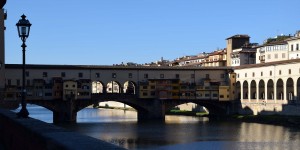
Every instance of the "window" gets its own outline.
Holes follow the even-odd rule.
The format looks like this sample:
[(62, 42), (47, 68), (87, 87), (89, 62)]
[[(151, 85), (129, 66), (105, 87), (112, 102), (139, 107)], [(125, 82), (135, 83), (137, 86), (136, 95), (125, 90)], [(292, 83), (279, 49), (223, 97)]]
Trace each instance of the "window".
[(278, 54), (275, 54), (274, 58), (275, 57), (276, 60), (278, 58)]
[(52, 93), (45, 93), (45, 96), (52, 96)]
[(95, 73), (95, 77), (98, 78), (100, 78), (100, 73)]
[(281, 70), (279, 70), (279, 75), (281, 75)]
[(78, 77), (81, 78), (83, 77), (83, 73), (78, 73)]
[(20, 86), (20, 81), (21, 80), (17, 79), (17, 86)]
[(268, 54), (268, 59), (271, 59), (271, 54)]
[(143, 86), (143, 89), (147, 89), (148, 87), (147, 86)]
[(151, 96), (155, 96), (155, 91), (151, 91)]
[(148, 74), (144, 74), (144, 78), (147, 79), (148, 78)]
[(7, 82), (7, 83), (10, 87), (11, 83), (11, 79), (8, 79)]
[(255, 77), (255, 73), (253, 71), (252, 76), (253, 77)]
[(285, 58), (285, 53), (282, 53), (282, 58)]
[(26, 77), (29, 77), (29, 72), (27, 70), (25, 73)]
[(61, 77), (66, 77), (66, 76), (65, 72), (61, 72)]
[(148, 95), (147, 92), (143, 92), (143, 96), (147, 96)]
[(164, 74), (160, 74), (160, 78), (164, 78)]
[(291, 51), (293, 51), (293, 45), (291, 45)]
[(263, 76), (263, 72), (261, 72), (261, 76)]
[(245, 77), (247, 77), (247, 73), (245, 73)]
[(132, 78), (132, 73), (129, 73), (128, 76), (128, 78)]
[(291, 69), (289, 69), (289, 74), (291, 74)]
[(151, 89), (155, 89), (155, 86), (151, 86)]
[(176, 79), (179, 79), (180, 77), (179, 73), (178, 75), (177, 73), (175, 76)]
[(47, 72), (43, 72), (43, 77), (47, 77), (48, 76)]
[(270, 71), (270, 76), (272, 76), (272, 71)]
[(112, 73), (112, 78), (116, 78), (117, 77), (116, 73)]
[(238, 79), (239, 78), (239, 74), (237, 74)]
[(195, 74), (191, 74), (191, 78), (195, 78)]
[(299, 50), (299, 44), (296, 44), (296, 50)]
[(208, 73), (207, 75), (206, 73), (206, 79), (209, 79), (210, 78)]

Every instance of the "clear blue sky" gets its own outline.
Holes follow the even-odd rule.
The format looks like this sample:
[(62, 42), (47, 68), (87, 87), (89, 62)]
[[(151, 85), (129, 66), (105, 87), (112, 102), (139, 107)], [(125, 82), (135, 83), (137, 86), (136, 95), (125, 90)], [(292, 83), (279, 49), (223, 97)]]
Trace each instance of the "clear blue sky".
[(32, 24), (31, 33), (27, 43), (27, 48), (26, 55), (28, 64), (68, 64), (97, 65), (110, 65), (125, 62), (145, 63), (158, 60), (162, 57), (171, 60), (186, 55), (195, 55), (199, 53), (212, 51), (226, 46), (225, 38), (237, 34), (248, 34), (251, 38), (251, 42), (261, 44), (265, 39), (281, 34), (294, 34), (296, 30), (300, 30), (300, 11), (299, 13), (300, 0), (179, 0), (89, 0), (85, 1), (73, 0), (8, 0), (4, 7), (7, 11), (8, 17), (5, 23), (6, 27), (6, 63), (14, 64), (18, 64), (22, 63), (21, 42), (17, 35), (17, 30), (15, 25), (23, 13), (25, 14)]

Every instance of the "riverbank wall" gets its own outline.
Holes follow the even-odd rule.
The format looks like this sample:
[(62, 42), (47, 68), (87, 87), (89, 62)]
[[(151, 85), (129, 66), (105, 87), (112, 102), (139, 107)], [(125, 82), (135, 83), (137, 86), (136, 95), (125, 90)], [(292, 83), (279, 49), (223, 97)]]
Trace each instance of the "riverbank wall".
[(0, 109), (0, 140), (5, 150), (6, 149), (11, 149), (34, 150), (78, 150), (87, 149), (91, 150), (112, 149), (124, 149), (114, 145), (88, 136), (82, 135), (78, 133), (72, 132), (57, 126), (50, 124), (31, 118), (17, 118), (16, 114), (8, 110)]
[(279, 115), (296, 116), (300, 116), (300, 103), (289, 103), (285, 101), (275, 102), (277, 103), (273, 102), (274, 103), (268, 102), (263, 101), (261, 102), (242, 102), (241, 107), (242, 109), (238, 110), (239, 114), (246, 115)]

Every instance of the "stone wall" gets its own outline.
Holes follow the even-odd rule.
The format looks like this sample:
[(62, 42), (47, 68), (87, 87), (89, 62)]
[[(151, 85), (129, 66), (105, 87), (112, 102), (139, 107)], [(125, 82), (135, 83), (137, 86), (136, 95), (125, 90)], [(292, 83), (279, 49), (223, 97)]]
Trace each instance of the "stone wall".
[(300, 116), (300, 104), (296, 103), (297, 104), (281, 103), (273, 103), (255, 102), (251, 102), (253, 103), (248, 102), (244, 102), (243, 104), (242, 102), (242, 109), (239, 110), (239, 114), (243, 114), (260, 115), (281, 115), (296, 116)]
[(78, 133), (68, 131), (64, 129), (35, 119), (29, 118), (17, 118), (16, 114), (10, 111), (6, 110), (0, 109), (0, 141), (4, 146), (5, 149), (11, 149), (34, 150), (81, 150), (86, 149), (90, 150), (111, 149), (123, 149), (112, 144), (90, 137), (82, 135)]

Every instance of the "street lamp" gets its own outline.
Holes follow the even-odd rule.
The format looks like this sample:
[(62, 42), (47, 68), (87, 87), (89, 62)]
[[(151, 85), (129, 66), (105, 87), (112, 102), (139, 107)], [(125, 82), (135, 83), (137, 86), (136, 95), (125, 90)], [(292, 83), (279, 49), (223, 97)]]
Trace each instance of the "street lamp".
[(23, 57), (22, 77), (22, 96), (21, 103), (22, 107), (20, 111), (20, 112), (17, 113), (17, 116), (20, 117), (24, 118), (28, 118), (29, 113), (26, 107), (26, 95), (25, 78), (25, 50), (26, 46), (25, 42), (29, 35), (31, 24), (29, 21), (30, 20), (24, 19), (27, 17), (24, 14), (20, 17), (23, 19), (20, 19), (16, 25), (18, 30), (18, 34), (21, 39), (23, 43), (21, 46), (22, 47)]

